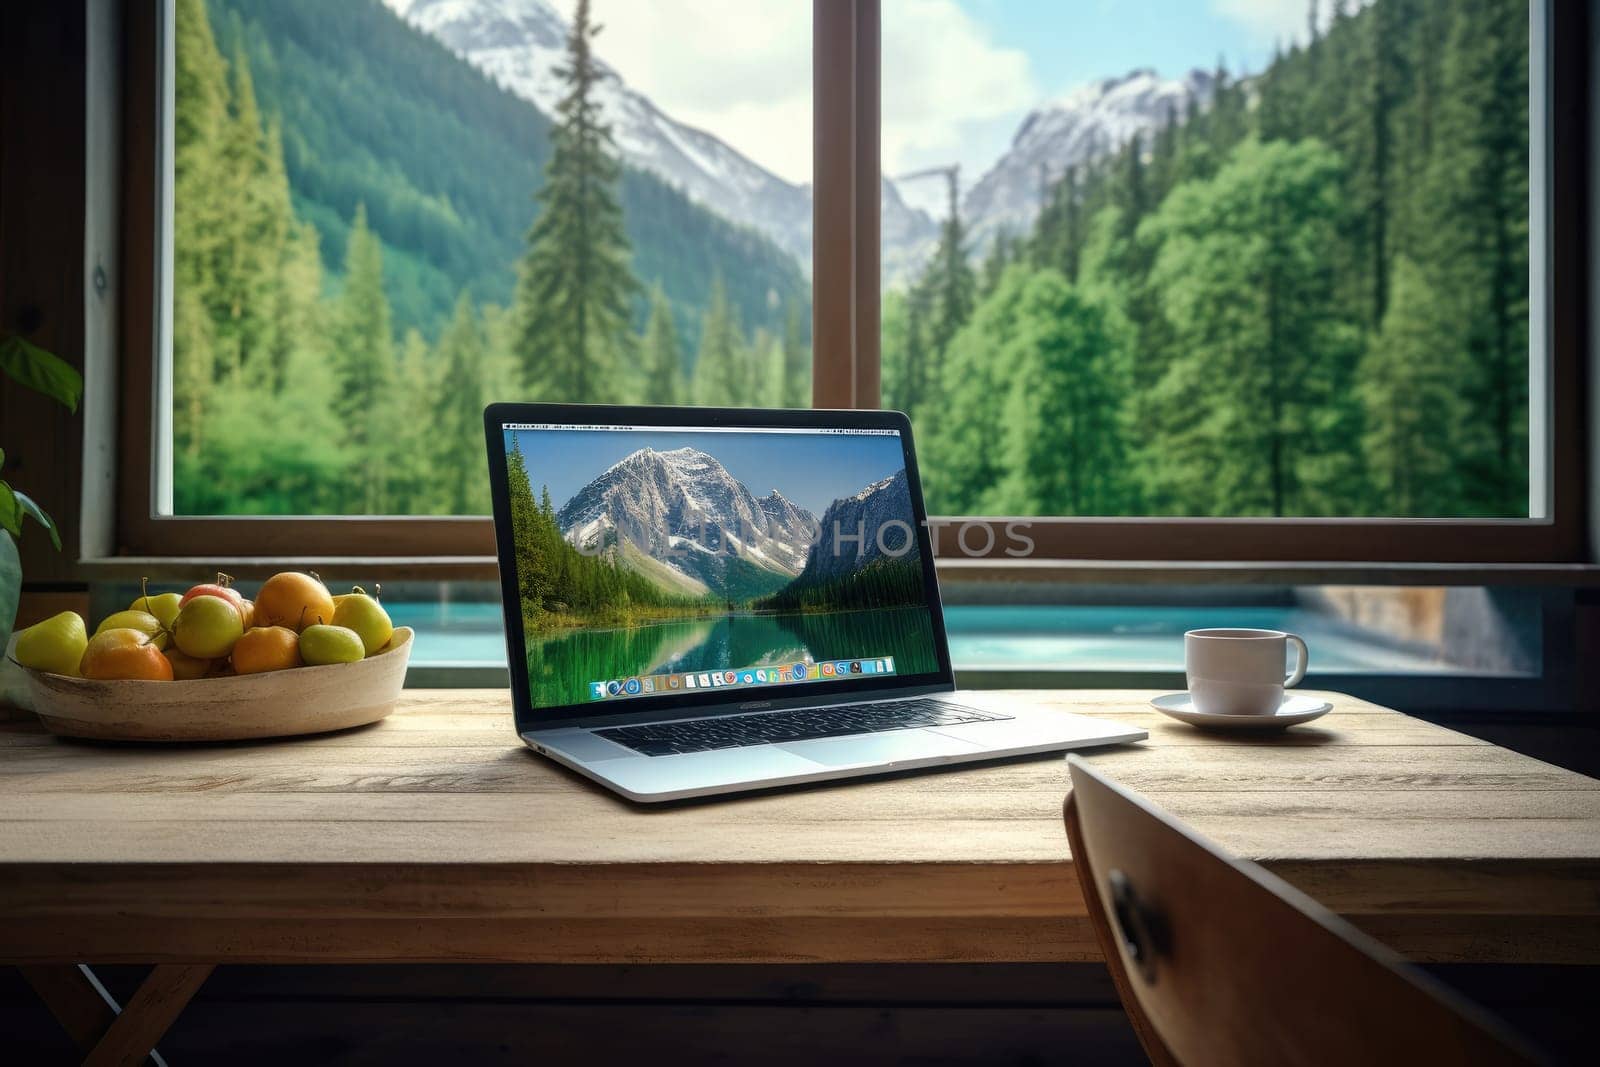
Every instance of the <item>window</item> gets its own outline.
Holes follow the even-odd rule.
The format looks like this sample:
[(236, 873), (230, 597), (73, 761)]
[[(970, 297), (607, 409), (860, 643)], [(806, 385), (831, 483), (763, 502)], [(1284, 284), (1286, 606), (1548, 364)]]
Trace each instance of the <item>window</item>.
[(802, 407), (810, 403), (810, 139), (794, 134), (810, 125), (810, 7), (801, 0), (764, 4), (652, 3), (390, 0), (329, 4), (306, 0), (179, 0), (174, 7), (170, 399), (157, 413), (171, 435), (165, 504), (171, 515), (484, 515), (489, 507), (481, 412), (489, 398)]
[(1365, 3), (1228, 5), (1156, 0), (1098, 8), (1047, 2), (995, 4), (909, 0), (884, 6), (883, 135), (885, 168), (883, 374), (886, 403), (912, 411), (920, 434), (930, 511), (954, 515), (1546, 518), (1545, 463), (1532, 457), (1545, 432), (1543, 396), (1530, 388), (1530, 345), (1540, 307), (1530, 300), (1529, 9), (1524, 0), (1369, 0)]
[[(1033, 556), (1047, 560), (1564, 561), (1582, 557), (1585, 490), (1580, 474), (1583, 233), (1550, 217), (1585, 217), (1582, 33), (1563, 33), (1564, 5), (1413, 0), (1317, 4), (1315, 42), (1302, 6), (1139, 3), (1106, 17), (1073, 5), (921, 0), (591, 2), (598, 116), (612, 122), (614, 168), (592, 218), (608, 220), (581, 347), (529, 280), (567, 274), (558, 255), (537, 261), (528, 234), (562, 186), (553, 146), (563, 142), (560, 69), (577, 2), (142, 0), (129, 7), (152, 47), (130, 52), (124, 123), (129, 133), (118, 547), (135, 555), (465, 558), (451, 567), (491, 571), (475, 402), (487, 395), (847, 406), (909, 407), (946, 568), (973, 554), (1004, 562), (1011, 538), (962, 531), (974, 521), (1028, 519)], [(1026, 155), (1072, 101), (1102, 118), (1075, 154)], [(1248, 9), (1270, 21), (1254, 27), (1214, 14)]]

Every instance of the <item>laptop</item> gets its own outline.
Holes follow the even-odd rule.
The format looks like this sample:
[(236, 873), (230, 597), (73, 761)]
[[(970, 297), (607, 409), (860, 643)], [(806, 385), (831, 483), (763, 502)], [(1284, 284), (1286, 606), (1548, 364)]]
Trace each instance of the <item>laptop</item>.
[(494, 403), (485, 418), (516, 731), (527, 746), (636, 802), (657, 802), (1135, 741), (1147, 732), (1020, 702), (998, 705), (956, 692), (909, 422), (900, 412), (759, 410)]

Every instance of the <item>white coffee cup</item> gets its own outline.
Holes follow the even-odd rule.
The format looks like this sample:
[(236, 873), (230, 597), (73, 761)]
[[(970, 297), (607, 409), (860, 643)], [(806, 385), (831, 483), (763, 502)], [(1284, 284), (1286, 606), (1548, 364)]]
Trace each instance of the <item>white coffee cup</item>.
[[(1213, 714), (1274, 715), (1282, 703), (1285, 689), (1303, 681), (1309, 656), (1305, 641), (1296, 635), (1272, 629), (1198, 629), (1185, 633), (1185, 664), (1190, 697), (1197, 711)], [(1285, 674), (1287, 645), (1294, 644), (1298, 654), (1293, 670)]]

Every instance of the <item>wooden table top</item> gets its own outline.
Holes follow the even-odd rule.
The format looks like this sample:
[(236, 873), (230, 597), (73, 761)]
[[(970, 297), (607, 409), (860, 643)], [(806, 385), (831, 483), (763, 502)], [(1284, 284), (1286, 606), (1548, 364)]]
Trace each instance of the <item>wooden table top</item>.
[[(635, 807), (518, 745), (503, 691), (412, 690), (393, 717), (370, 728), (292, 741), (205, 746), (123, 747), (56, 740), (29, 722), (0, 723), (0, 962), (309, 962), (406, 961), (625, 962), (1063, 961), (1098, 958), (1059, 818), (1068, 772), (1060, 756), (663, 808)], [(975, 703), (1031, 702), (1142, 726), (1149, 741), (1090, 753), (1095, 763), (1240, 856), (1256, 860), (1412, 958), (1435, 961), (1600, 962), (1600, 782), (1365, 702), (1331, 694), (1333, 714), (1275, 737), (1207, 734), (1156, 715), (1143, 692), (1059, 691), (973, 694)]]

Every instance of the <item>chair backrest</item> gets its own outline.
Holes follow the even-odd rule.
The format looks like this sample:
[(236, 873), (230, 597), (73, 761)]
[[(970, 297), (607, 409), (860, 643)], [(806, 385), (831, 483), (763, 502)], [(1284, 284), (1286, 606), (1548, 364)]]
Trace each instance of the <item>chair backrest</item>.
[(1073, 860), (1093, 923), (1123, 1004), (1151, 1060), (1159, 1065), (1341, 1064), (1499, 1064), (1539, 1062), (1497, 1023), (1291, 886), (1252, 863), (1237, 860), (1073, 756), (1065, 819)]

